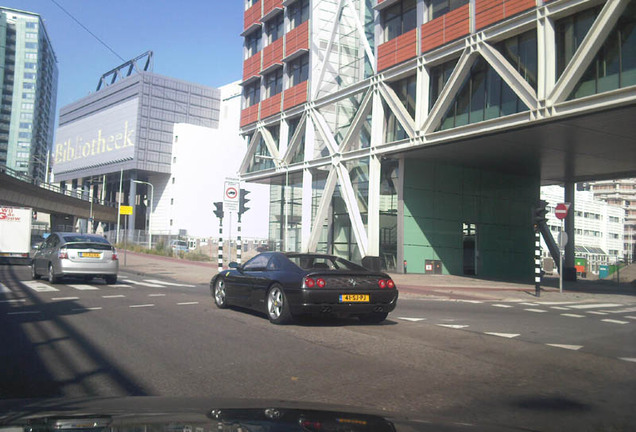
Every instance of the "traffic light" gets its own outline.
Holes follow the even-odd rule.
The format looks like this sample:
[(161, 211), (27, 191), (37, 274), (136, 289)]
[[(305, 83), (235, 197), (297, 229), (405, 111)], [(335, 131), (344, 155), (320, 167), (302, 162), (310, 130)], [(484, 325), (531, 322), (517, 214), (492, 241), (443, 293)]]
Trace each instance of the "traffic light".
[(246, 205), (250, 200), (246, 198), (247, 194), (251, 192), (245, 189), (240, 189), (239, 210), (238, 214), (241, 215), (250, 209), (246, 207)]
[(220, 219), (222, 219), (224, 216), (223, 206), (223, 202), (215, 202), (214, 205), (216, 208), (216, 210), (214, 210), (214, 214)]
[(546, 200), (539, 200), (536, 205), (533, 211), (533, 224), (540, 224), (545, 223), (547, 219), (546, 214), (548, 213), (547, 204)]

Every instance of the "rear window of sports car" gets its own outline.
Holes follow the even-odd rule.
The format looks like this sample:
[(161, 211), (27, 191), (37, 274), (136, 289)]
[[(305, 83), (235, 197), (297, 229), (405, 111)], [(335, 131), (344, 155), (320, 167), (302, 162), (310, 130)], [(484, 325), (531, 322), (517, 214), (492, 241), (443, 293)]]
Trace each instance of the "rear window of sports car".
[(335, 258), (321, 256), (301, 255), (293, 255), (287, 257), (296, 265), (305, 270), (340, 270), (363, 271), (366, 269), (353, 263), (339, 258)]

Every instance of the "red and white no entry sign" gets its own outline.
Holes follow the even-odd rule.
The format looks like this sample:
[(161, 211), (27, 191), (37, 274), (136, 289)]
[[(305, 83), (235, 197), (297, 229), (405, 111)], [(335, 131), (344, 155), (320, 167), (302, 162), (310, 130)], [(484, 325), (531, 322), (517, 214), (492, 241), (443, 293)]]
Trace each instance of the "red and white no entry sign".
[(559, 219), (565, 219), (567, 216), (570, 205), (569, 203), (558, 203), (555, 209), (555, 216)]

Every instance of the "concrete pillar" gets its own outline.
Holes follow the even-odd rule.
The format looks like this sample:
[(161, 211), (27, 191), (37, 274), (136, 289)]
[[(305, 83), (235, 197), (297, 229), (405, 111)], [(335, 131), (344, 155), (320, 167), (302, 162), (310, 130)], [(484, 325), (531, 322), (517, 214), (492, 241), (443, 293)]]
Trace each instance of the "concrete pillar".
[(570, 208), (567, 216), (565, 220), (565, 231), (568, 237), (568, 242), (565, 247), (563, 277), (563, 279), (569, 281), (576, 281), (575, 256), (575, 196), (576, 184), (573, 182), (569, 182), (564, 185), (564, 198), (565, 202), (570, 203)]
[(136, 213), (137, 209), (135, 204), (137, 192), (136, 191), (138, 185), (132, 181), (137, 179), (136, 172), (130, 172), (128, 205), (133, 207), (133, 215), (127, 216), (128, 220), (127, 223), (128, 235), (128, 239), (129, 243), (133, 238), (133, 234), (135, 229), (135, 223)]

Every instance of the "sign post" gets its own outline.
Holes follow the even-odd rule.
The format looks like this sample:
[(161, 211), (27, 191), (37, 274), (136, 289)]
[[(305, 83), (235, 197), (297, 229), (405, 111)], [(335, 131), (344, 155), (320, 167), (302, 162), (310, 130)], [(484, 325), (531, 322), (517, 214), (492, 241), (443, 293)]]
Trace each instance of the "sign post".
[(240, 187), (239, 180), (234, 178), (226, 178), (224, 185), (223, 205), (224, 211), (230, 213), (228, 221), (229, 255), (229, 262), (231, 262), (232, 252), (231, 244), (232, 236), (231, 228), (232, 228), (231, 221), (232, 223), (231, 214), (239, 211)]
[(559, 242), (560, 254), (559, 258), (560, 262), (559, 273), (559, 288), (561, 294), (563, 291), (563, 257), (566, 245), (568, 241), (567, 235), (564, 231), (564, 221), (567, 216), (571, 203), (558, 203), (555, 209), (555, 216), (561, 220), (561, 224), (559, 238)]

